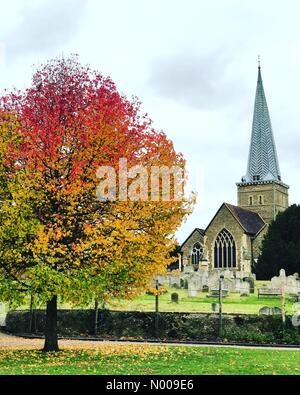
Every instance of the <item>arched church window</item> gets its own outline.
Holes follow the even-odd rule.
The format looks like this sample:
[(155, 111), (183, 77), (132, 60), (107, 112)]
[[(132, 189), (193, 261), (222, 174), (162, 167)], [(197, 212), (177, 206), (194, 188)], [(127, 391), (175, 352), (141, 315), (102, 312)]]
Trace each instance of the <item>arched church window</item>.
[(198, 242), (193, 245), (192, 254), (192, 264), (195, 265), (199, 264), (199, 263), (203, 256), (203, 248), (199, 242)]
[(261, 195), (259, 195), (259, 204), (262, 205), (263, 203), (263, 196)]
[(249, 205), (252, 206), (253, 204), (253, 198), (251, 195), (249, 198)]
[(233, 237), (229, 231), (224, 228), (219, 234), (216, 239), (214, 249), (214, 268), (236, 268), (236, 245)]

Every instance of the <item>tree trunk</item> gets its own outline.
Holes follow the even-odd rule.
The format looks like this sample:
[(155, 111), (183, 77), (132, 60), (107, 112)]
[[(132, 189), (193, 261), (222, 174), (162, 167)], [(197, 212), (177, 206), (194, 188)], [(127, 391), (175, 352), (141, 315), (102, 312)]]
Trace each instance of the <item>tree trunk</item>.
[(95, 299), (94, 317), (94, 335), (97, 335), (98, 331), (98, 318), (99, 306), (99, 302), (97, 296)]
[(32, 333), (33, 333), (33, 322), (34, 318), (33, 307), (34, 301), (33, 296), (31, 293), (30, 300), (30, 314), (29, 318), (30, 316), (29, 323), (29, 332)]
[(47, 302), (46, 316), (45, 337), (45, 342), (43, 350), (45, 352), (55, 352), (59, 351), (58, 343), (57, 324), (57, 296), (53, 296), (51, 300)]

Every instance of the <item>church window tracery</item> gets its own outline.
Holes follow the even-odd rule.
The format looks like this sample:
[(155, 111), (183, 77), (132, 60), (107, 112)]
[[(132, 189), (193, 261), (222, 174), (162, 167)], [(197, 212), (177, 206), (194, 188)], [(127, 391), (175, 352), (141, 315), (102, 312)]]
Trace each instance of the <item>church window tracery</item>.
[(214, 249), (214, 268), (236, 268), (236, 245), (233, 237), (229, 231), (224, 228), (219, 234), (216, 239)]
[(199, 242), (198, 242), (193, 245), (192, 254), (192, 264), (195, 265), (199, 264), (199, 263), (203, 257), (203, 248)]

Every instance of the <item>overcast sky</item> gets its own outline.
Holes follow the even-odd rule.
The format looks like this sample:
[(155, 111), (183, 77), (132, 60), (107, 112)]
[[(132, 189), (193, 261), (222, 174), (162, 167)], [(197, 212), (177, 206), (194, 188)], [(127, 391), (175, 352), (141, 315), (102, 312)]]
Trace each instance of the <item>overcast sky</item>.
[(299, 203), (300, 137), (300, 0), (105, 0), (0, 0), (1, 10), (0, 39), (0, 91), (15, 86), (22, 89), (29, 85), (34, 66), (59, 55), (79, 54), (82, 64), (87, 63), (104, 74), (112, 77), (121, 92), (129, 96), (137, 95), (143, 103), (143, 108), (153, 120), (156, 128), (164, 130), (173, 141), (177, 150), (182, 152), (187, 160), (190, 177), (189, 188), (198, 191), (198, 202), (194, 212), (178, 233), (179, 242), (183, 241), (196, 226), (205, 228), (223, 201), (236, 204), (236, 184), (246, 172), (257, 76), (257, 55), (261, 55), (262, 75), (274, 131), (283, 181), (290, 185), (290, 203)]

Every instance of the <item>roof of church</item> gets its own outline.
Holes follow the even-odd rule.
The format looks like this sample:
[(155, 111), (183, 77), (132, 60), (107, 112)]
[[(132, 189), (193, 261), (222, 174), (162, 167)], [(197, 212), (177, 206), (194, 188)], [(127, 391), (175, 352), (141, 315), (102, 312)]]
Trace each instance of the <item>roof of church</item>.
[(198, 231), (202, 236), (203, 234), (204, 236), (205, 232), (203, 229), (199, 228), (195, 228), (192, 232), (185, 240), (181, 245), (180, 248), (182, 248), (185, 243), (186, 243), (195, 231)]
[(242, 183), (247, 183), (273, 181), (281, 182), (281, 178), (279, 165), (274, 138), (272, 128), (268, 107), (265, 95), (261, 73), (261, 68), (259, 65), (258, 72), (258, 76), (255, 101), (250, 150), (249, 152), (247, 172), (246, 176), (242, 178)]
[(247, 210), (243, 208), (226, 203), (225, 204), (225, 205), (230, 211), (238, 221), (247, 233), (251, 235), (256, 235), (266, 224), (265, 222), (260, 215), (254, 212)]

